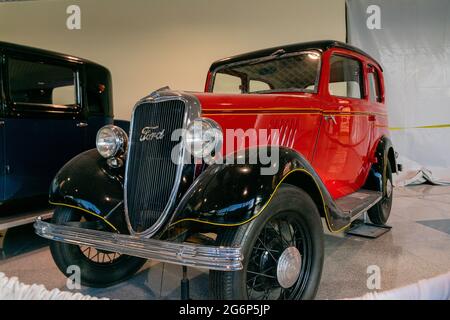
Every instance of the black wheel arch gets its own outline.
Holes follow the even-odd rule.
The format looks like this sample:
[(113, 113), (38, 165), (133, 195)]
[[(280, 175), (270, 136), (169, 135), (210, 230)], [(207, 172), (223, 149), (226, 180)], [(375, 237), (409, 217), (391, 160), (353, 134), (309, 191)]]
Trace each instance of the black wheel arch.
[(316, 172), (304, 156), (292, 149), (284, 147), (273, 147), (278, 149), (279, 158), (277, 161), (278, 171), (273, 174), (261, 175), (260, 170), (265, 166), (259, 163), (253, 164), (248, 161), (250, 152), (255, 152), (256, 148), (244, 150), (230, 156), (236, 159), (244, 153), (247, 161), (243, 164), (215, 164), (208, 167), (194, 182), (181, 200), (171, 220), (166, 227), (165, 237), (170, 237), (181, 229), (201, 230), (199, 232), (212, 232), (222, 227), (236, 227), (256, 219), (266, 207), (282, 183), (287, 183), (303, 189), (314, 201), (321, 215), (326, 219), (328, 228), (333, 232), (338, 232), (350, 224), (349, 217), (340, 211), (327, 189)]
[(381, 162), (383, 169), (385, 164), (387, 160), (388, 161), (390, 162), (392, 171), (393, 173), (397, 173), (398, 171), (395, 151), (394, 150), (393, 144), (390, 138), (385, 136), (384, 136), (380, 138), (380, 139), (377, 146), (377, 152), (376, 150), (377, 159)]
[(392, 173), (398, 173), (398, 170), (396, 158), (396, 154), (391, 140), (389, 137), (383, 136), (379, 140), (376, 146), (375, 152), (374, 157), (375, 155), (376, 162), (372, 166), (365, 184), (364, 188), (371, 190), (382, 191), (379, 178), (383, 176), (387, 161), (390, 162)]
[(124, 172), (123, 168), (113, 169), (108, 166), (105, 159), (98, 153), (96, 149), (91, 149), (76, 156), (63, 166), (52, 181), (49, 193), (49, 202), (54, 205), (78, 209), (79, 213), (93, 219), (98, 219), (114, 232), (127, 233), (127, 226), (121, 209), (123, 209), (123, 182)]

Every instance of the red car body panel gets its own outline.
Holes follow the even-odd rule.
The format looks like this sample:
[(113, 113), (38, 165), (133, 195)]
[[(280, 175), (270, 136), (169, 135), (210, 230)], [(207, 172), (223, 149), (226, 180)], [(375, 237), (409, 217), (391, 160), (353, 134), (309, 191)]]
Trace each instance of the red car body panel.
[[(383, 136), (388, 137), (387, 111), (384, 102), (384, 83), (381, 69), (377, 62), (367, 56), (351, 50), (336, 47), (323, 51), (319, 85), (317, 93), (242, 94), (222, 94), (210, 93), (212, 77), (211, 71), (208, 75), (205, 87), (205, 93), (195, 93), (202, 106), (203, 116), (211, 118), (219, 123), (224, 131), (228, 129), (280, 129), (280, 137), (274, 141), (280, 145), (294, 149), (305, 157), (311, 164), (335, 200), (358, 190), (364, 185), (372, 165), (376, 160), (375, 153), (378, 142)], [(357, 58), (362, 64), (364, 72), (364, 99), (345, 98), (330, 95), (328, 88), (330, 69), (329, 59), (333, 53)], [(374, 67), (378, 72), (382, 97), (381, 102), (370, 102), (369, 97), (368, 71)], [(235, 146), (239, 148), (248, 146)]]

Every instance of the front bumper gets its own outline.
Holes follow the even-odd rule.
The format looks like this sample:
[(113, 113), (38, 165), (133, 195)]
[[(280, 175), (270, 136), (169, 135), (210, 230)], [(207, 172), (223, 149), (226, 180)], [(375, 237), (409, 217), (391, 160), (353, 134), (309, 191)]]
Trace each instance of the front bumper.
[(150, 239), (141, 238), (133, 236), (101, 231), (54, 224), (45, 222), (38, 218), (34, 224), (35, 231), (40, 236), (52, 240), (77, 245), (89, 246), (99, 249), (168, 263), (222, 271), (234, 271), (241, 270), (243, 258), (240, 247), (224, 247), (208, 246), (189, 243), (180, 243)]

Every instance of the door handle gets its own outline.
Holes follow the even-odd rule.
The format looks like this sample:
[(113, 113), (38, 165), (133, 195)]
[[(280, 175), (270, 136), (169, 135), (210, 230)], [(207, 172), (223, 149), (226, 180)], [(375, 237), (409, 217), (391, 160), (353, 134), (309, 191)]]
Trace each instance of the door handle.
[(84, 122), (80, 122), (76, 124), (76, 126), (81, 128), (89, 126), (88, 125), (88, 123)]
[(337, 123), (334, 115), (326, 115), (325, 114), (324, 119), (328, 121), (330, 120), (336, 125)]

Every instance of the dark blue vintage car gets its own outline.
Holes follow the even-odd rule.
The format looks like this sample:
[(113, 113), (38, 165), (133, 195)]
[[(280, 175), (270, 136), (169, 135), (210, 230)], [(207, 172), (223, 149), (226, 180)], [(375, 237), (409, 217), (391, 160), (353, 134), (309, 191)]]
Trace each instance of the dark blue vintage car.
[(1, 63), (0, 68), (0, 147), (0, 203), (28, 202), (32, 199), (47, 198), (50, 184), (57, 171), (70, 159), (85, 150), (95, 147), (95, 137), (99, 128), (113, 122), (112, 89), (110, 72), (104, 66), (72, 56), (14, 44), (0, 42)]

